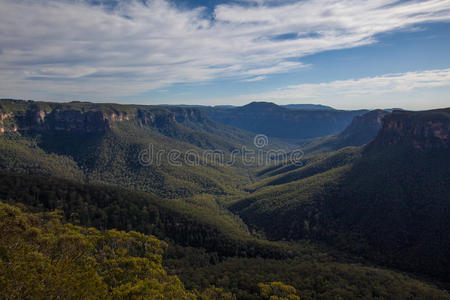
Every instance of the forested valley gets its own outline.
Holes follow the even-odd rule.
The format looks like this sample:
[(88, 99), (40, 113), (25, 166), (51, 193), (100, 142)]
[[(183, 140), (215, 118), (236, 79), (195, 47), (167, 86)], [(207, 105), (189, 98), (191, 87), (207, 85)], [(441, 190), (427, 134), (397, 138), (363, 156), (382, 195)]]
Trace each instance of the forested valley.
[[(255, 103), (242, 108), (207, 108), (106, 104), (83, 102), (59, 103), (2, 99), (0, 107), (0, 298), (8, 299), (316, 299), (450, 299), (450, 141), (450, 109), (415, 112), (401, 111), (309, 111)], [(294, 130), (280, 135), (281, 126), (264, 132), (267, 121), (249, 123), (248, 118), (268, 117), (267, 109), (278, 112), (269, 118), (284, 118), (278, 123), (305, 130), (293, 139)], [(265, 164), (249, 164), (242, 153), (243, 148), (263, 156)], [(323, 115), (337, 119), (309, 132), (306, 123), (316, 124)], [(294, 161), (285, 158), (300, 149), (303, 154)], [(256, 142), (255, 134), (263, 134), (267, 138), (262, 145)], [(206, 151), (212, 156), (191, 156)], [(168, 160), (166, 153), (177, 153)]]

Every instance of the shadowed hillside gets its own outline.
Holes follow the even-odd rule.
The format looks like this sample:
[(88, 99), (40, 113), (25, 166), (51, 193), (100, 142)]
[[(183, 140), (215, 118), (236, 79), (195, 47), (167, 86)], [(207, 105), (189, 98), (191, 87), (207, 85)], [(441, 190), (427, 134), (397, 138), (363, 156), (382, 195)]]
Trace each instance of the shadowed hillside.
[[(313, 156), (304, 166), (276, 173), (262, 172), (261, 184), (253, 184), (258, 190), (230, 206), (231, 210), (239, 214), (249, 226), (263, 229), (270, 239), (301, 239), (308, 238), (327, 241), (340, 248), (392, 266), (433, 275), (445, 281), (449, 280), (447, 271), (450, 266), (450, 222), (450, 171), (449, 132), (450, 120), (449, 109), (421, 112), (395, 112), (385, 117), (382, 128), (375, 139), (363, 148), (360, 155), (347, 155), (356, 150), (345, 149), (322, 156)], [(347, 156), (347, 160), (336, 159)]]
[(333, 151), (350, 146), (361, 146), (371, 141), (375, 138), (382, 126), (382, 120), (389, 112), (382, 110), (374, 110), (359, 116), (355, 116), (351, 124), (347, 127), (339, 134), (323, 138), (319, 138), (318, 140), (303, 148), (306, 153), (325, 152)]

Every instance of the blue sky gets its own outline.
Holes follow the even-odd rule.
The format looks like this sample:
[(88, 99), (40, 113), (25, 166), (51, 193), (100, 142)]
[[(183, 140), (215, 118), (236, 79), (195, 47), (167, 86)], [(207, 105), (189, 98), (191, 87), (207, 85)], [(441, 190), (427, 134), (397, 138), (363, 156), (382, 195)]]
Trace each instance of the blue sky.
[(3, 13), (0, 22), (0, 97), (61, 101), (82, 100), (106, 102), (157, 104), (230, 104), (241, 105), (253, 101), (269, 101), (281, 104), (296, 103), (318, 103), (344, 109), (401, 107), (408, 109), (426, 109), (450, 106), (450, 0), (398, 1), (313, 0), (291, 1), (258, 0), (226, 1), (200, 0), (196, 1), (136, 0), (93, 1), (73, 0), (0, 0), (0, 8)]

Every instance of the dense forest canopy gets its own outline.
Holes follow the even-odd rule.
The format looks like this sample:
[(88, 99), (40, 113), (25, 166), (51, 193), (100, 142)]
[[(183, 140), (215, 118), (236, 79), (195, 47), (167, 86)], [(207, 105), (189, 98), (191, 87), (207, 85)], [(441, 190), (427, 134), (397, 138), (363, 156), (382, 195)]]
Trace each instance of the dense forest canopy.
[[(326, 109), (312, 111), (254, 103), (246, 108), (223, 108), (97, 104), (84, 102), (58, 103), (11, 100), (0, 100), (0, 292), (8, 298), (46, 298), (258, 299), (449, 299), (450, 238), (450, 154), (449, 149), (450, 109), (421, 112), (393, 111), (351, 112), (354, 121), (346, 120), (348, 127), (329, 136), (310, 140), (269, 138), (267, 145), (254, 144), (255, 133), (232, 127), (220, 119), (235, 109), (234, 117), (248, 118), (248, 114), (278, 116), (295, 128), (294, 116), (309, 116), (301, 120), (313, 125), (318, 114), (346, 114)], [(234, 164), (203, 160), (194, 165), (167, 162), (143, 164), (138, 158), (150, 145), (157, 151), (179, 150), (181, 162), (190, 150), (201, 151), (218, 150), (228, 159), (235, 156)], [(270, 150), (296, 151), (300, 144), (303, 156), (297, 162), (279, 160), (268, 166), (246, 165), (243, 157), (235, 151), (243, 147), (264, 153)], [(217, 114), (214, 122), (209, 116)]]

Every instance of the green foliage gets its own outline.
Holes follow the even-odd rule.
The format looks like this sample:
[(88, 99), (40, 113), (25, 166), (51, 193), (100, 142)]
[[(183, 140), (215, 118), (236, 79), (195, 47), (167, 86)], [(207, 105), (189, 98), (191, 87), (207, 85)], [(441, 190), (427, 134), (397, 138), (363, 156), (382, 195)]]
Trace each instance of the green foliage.
[[(380, 150), (366, 149), (362, 156), (352, 159), (353, 163), (289, 183), (263, 187), (243, 199), (232, 204), (230, 209), (241, 216), (251, 228), (262, 229), (270, 239), (296, 239), (310, 238), (320, 241), (325, 241), (348, 252), (363, 256), (378, 263), (403, 269), (431, 275), (448, 282), (448, 269), (450, 264), (448, 248), (450, 233), (448, 197), (450, 182), (449, 169), (444, 162), (448, 160), (448, 151), (444, 149), (433, 149), (421, 151), (400, 145), (394, 145)], [(322, 169), (328, 159), (323, 159), (301, 168), (274, 176), (276, 178), (289, 178), (292, 173), (296, 176)], [(330, 158), (339, 157), (340, 152), (327, 156)]]
[(301, 300), (296, 294), (297, 293), (295, 288), (291, 286), (284, 284), (281, 282), (271, 282), (269, 283), (259, 283), (258, 286), (260, 288), (261, 292), (260, 292), (263, 299), (276, 300)]
[[(240, 130), (212, 122), (198, 110), (187, 108), (86, 103), (88, 102), (55, 103), (9, 100), (0, 100), (0, 113), (12, 114), (3, 122), (13, 122), (18, 131), (13, 134), (0, 134), (0, 168), (31, 174), (38, 173), (93, 183), (118, 185), (127, 189), (151, 192), (167, 198), (187, 197), (202, 193), (221, 195), (234, 193), (238, 187), (248, 182), (247, 172), (239, 168), (234, 168), (224, 165), (230, 158), (231, 152), (244, 144), (251, 145), (251, 135)], [(203, 158), (204, 150), (217, 150), (223, 153), (223, 159), (219, 162)], [(141, 164), (139, 160), (140, 154), (151, 147), (153, 150), (151, 154), (152, 162), (149, 166)], [(188, 165), (185, 158), (187, 150), (198, 152), (199, 164)], [(167, 156), (170, 151), (178, 151), (181, 155), (177, 161), (181, 166), (169, 163)]]
[[(8, 100), (0, 100), (0, 110), (4, 118), (0, 125), (10, 131), (0, 135), (0, 200), (10, 204), (18, 204), (35, 213), (26, 213), (5, 204), (0, 204), (0, 293), (15, 298), (70, 298), (233, 299), (409, 299), (449, 299), (448, 293), (399, 273), (365, 265), (368, 261), (431, 276), (448, 283), (450, 232), (448, 146), (445, 130), (449, 119), (447, 110), (419, 113), (394, 113), (387, 118), (397, 130), (383, 132), (380, 139), (364, 148), (348, 147), (332, 153), (309, 155), (302, 160), (303, 165), (286, 164), (269, 167), (258, 172), (243, 165), (239, 157), (233, 167), (202, 160), (195, 166), (182, 163), (189, 148), (200, 153), (206, 149), (219, 149), (229, 159), (233, 150), (243, 145), (251, 147), (251, 134), (213, 122), (198, 110), (187, 108), (85, 103), (75, 102), (66, 104)], [(153, 160), (159, 151), (179, 150), (181, 166), (174, 166), (165, 160), (145, 166), (139, 163), (139, 153), (153, 145)], [(353, 137), (347, 130), (343, 140), (328, 140), (330, 148)], [(162, 265), (166, 244), (146, 234), (152, 234), (171, 244), (164, 257), (167, 274)], [(346, 252), (341, 252), (316, 244), (318, 240)], [(192, 292), (186, 291), (178, 278), (177, 274)], [(368, 138), (356, 128), (360, 139)], [(410, 130), (405, 135), (400, 127)]]
[(194, 294), (187, 292), (178, 278), (168, 275), (162, 266), (162, 254), (165, 244), (153, 237), (135, 232), (107, 231), (103, 233), (93, 228), (83, 228), (69, 224), (62, 224), (60, 215), (53, 213), (37, 215), (24, 213), (18, 208), (0, 203), (0, 291), (7, 299), (96, 299), (101, 298), (170, 299), (195, 299)]
[(352, 162), (361, 155), (361, 149), (356, 147), (349, 147), (327, 154), (306, 156), (297, 166), (293, 164), (287, 164), (273, 170), (261, 171), (260, 174), (264, 177), (252, 185), (246, 187), (249, 189), (259, 189), (265, 186), (271, 186), (284, 184), (306, 178), (328, 171), (334, 168), (341, 167)]
[(448, 141), (444, 133), (449, 124), (448, 109), (420, 113), (399, 112), (386, 117), (388, 123), (375, 140), (361, 150), (349, 147), (326, 155), (315, 155), (304, 158), (309, 163), (299, 168), (288, 167), (271, 169), (260, 172), (262, 180), (252, 185), (257, 190), (230, 205), (230, 209), (241, 216), (251, 229), (262, 230), (271, 240), (290, 239), (296, 240), (307, 238), (326, 242), (348, 252), (363, 256), (377, 263), (410, 271), (430, 275), (445, 282), (449, 282), (450, 255), (448, 248), (450, 241), (450, 213), (448, 199), (450, 183)]
[(221, 256), (232, 256), (237, 255), (247, 257), (261, 256), (282, 258), (294, 255), (296, 249), (288, 245), (273, 243), (257, 239), (251, 236), (242, 221), (216, 204), (212, 204), (212, 200), (208, 201), (211, 196), (198, 196), (187, 201), (174, 199), (165, 200), (147, 193), (131, 192), (117, 187), (89, 185), (48, 177), (21, 175), (5, 173), (0, 173), (0, 199), (12, 204), (21, 203), (39, 210), (51, 210), (58, 209), (62, 211), (66, 220), (77, 225), (90, 226), (102, 229), (136, 230), (143, 233), (156, 235), (159, 239), (167, 239), (184, 246), (202, 247), (212, 252), (217, 252)]
[(450, 208), (449, 203), (450, 171), (446, 162), (450, 161), (448, 149), (433, 149), (421, 151), (400, 145), (393, 145), (378, 151), (366, 151), (361, 159), (357, 160), (338, 187), (327, 191), (328, 195), (324, 200), (322, 209), (323, 239), (348, 251), (369, 257), (374, 261), (415, 272), (425, 273), (439, 278), (445, 281), (449, 281), (450, 255), (447, 248), (450, 243)]
[[(270, 286), (271, 282), (283, 282), (281, 290), (288, 284), (287, 291), (296, 291), (295, 295), (304, 300), (321, 299), (325, 300), (332, 299), (434, 299), (450, 299), (448, 292), (403, 274), (385, 269), (367, 266), (359, 263), (345, 263), (333, 261), (331, 257), (325, 258), (320, 256), (315, 252), (310, 255), (301, 256), (291, 259), (279, 260), (256, 258), (230, 258), (215, 264), (184, 266), (177, 265), (176, 273), (189, 289), (201, 289), (211, 285), (231, 292), (239, 299), (268, 299), (261, 296), (260, 283)], [(275, 284), (275, 288), (268, 291), (276, 290), (279, 284)]]
[(229, 292), (226, 292), (224, 289), (215, 287), (216, 286), (211, 286), (205, 290), (201, 293), (198, 293), (198, 299), (201, 300), (213, 299), (222, 300), (236, 300), (236, 296)]
[(296, 181), (274, 186), (268, 186), (263, 188), (243, 199), (230, 205), (231, 210), (242, 217), (245, 222), (252, 228), (256, 228), (263, 229), (268, 238), (275, 240), (280, 239), (296, 240), (306, 238), (314, 238), (320, 233), (321, 227), (320, 219), (321, 213), (320, 207), (328, 189), (337, 185), (348, 170), (350, 166), (346, 165)]
[(39, 148), (35, 140), (26, 139), (16, 133), (6, 135), (0, 135), (0, 168), (12, 172), (27, 174), (33, 174), (50, 175), (62, 178), (82, 181), (84, 177), (83, 173), (75, 162), (70, 157), (48, 153)]

